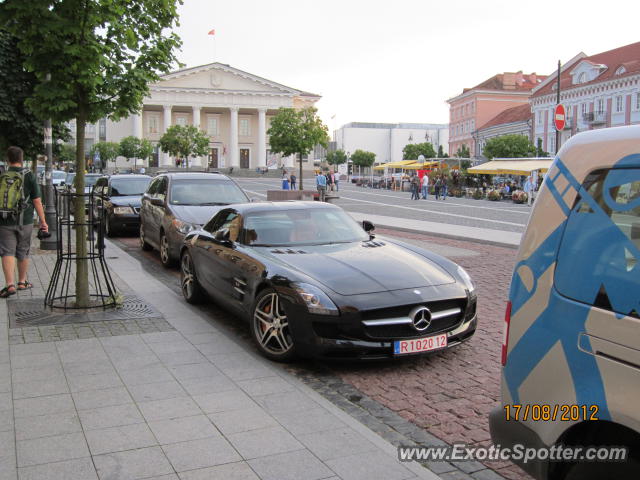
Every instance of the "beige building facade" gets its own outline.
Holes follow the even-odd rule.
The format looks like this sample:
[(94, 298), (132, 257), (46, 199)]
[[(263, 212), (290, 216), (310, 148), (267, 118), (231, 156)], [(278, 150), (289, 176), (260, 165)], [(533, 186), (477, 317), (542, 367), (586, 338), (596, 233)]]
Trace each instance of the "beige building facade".
[[(321, 97), (317, 95), (291, 88), (220, 63), (214, 63), (180, 70), (162, 76), (160, 81), (150, 86), (150, 93), (144, 100), (141, 112), (117, 122), (106, 120), (106, 141), (119, 142), (122, 138), (131, 135), (150, 140), (156, 148), (156, 154), (151, 163), (161, 167), (175, 166), (175, 159), (158, 149), (158, 140), (171, 125), (193, 125), (204, 131), (209, 138), (209, 156), (190, 158), (189, 165), (197, 167), (254, 169), (258, 167), (293, 167), (293, 158), (283, 158), (270, 152), (267, 132), (271, 119), (281, 107), (301, 107), (313, 106)], [(125, 159), (119, 158), (117, 166), (129, 166)], [(309, 168), (313, 168), (313, 162), (309, 162)]]

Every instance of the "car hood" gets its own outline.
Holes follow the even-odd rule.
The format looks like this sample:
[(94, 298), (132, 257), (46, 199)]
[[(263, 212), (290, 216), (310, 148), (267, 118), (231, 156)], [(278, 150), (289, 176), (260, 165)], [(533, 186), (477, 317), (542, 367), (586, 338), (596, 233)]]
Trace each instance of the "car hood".
[(186, 205), (171, 205), (170, 207), (176, 218), (185, 222), (200, 225), (206, 224), (211, 218), (215, 214), (225, 206), (208, 206)]
[(110, 197), (110, 201), (113, 205), (118, 206), (125, 206), (140, 207), (141, 203), (141, 195), (130, 195), (126, 196), (114, 196)]
[(418, 254), (395, 245), (379, 241), (370, 241), (357, 243), (312, 246), (286, 247), (260, 247), (263, 253), (316, 280), (341, 295), (354, 295), (432, 286), (455, 283), (455, 279), (438, 264)]

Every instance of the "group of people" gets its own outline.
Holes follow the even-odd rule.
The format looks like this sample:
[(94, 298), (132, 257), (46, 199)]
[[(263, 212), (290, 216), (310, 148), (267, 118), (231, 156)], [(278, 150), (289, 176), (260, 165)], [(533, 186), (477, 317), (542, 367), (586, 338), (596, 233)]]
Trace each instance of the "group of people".
[(421, 178), (415, 174), (410, 178), (412, 200), (428, 199), (429, 187), (433, 186), (436, 200), (446, 200), (448, 189), (447, 177), (444, 175), (434, 175), (431, 181), (429, 175), (425, 173)]
[(324, 174), (320, 171), (316, 177), (316, 184), (319, 195), (319, 200), (324, 203), (327, 191), (338, 191), (339, 179), (339, 175), (332, 170), (331, 169), (328, 173)]
[(293, 172), (290, 176), (287, 171), (283, 169), (282, 176), (282, 189), (285, 190), (295, 190), (296, 188), (296, 184), (297, 178), (295, 174)]

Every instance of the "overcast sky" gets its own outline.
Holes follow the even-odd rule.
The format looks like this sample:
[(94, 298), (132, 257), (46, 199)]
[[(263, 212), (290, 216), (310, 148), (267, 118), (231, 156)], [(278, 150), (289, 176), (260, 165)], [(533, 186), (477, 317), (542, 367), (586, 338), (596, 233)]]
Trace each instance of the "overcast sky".
[[(321, 116), (331, 130), (351, 121), (448, 123), (448, 99), (498, 73), (519, 70), (549, 75), (556, 67), (558, 59), (566, 62), (581, 51), (591, 55), (640, 40), (638, 25), (640, 2), (632, 0), (583, 1), (567, 0), (520, 2), (500, 0), (384, 0), (184, 0), (178, 32), (184, 43), (178, 59), (189, 67), (218, 61), (291, 87), (319, 94), (323, 97), (317, 104)], [(215, 38), (206, 34), (215, 28)]]

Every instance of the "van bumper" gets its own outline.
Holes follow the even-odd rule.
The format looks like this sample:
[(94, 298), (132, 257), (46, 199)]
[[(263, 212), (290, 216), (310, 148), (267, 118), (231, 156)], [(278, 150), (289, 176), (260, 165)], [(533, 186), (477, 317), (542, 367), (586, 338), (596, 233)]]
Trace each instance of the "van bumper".
[[(536, 449), (543, 448), (548, 448), (534, 431), (521, 422), (514, 420), (506, 420), (505, 415), (505, 410), (501, 405), (491, 410), (489, 417), (489, 422), (491, 437), (494, 444), (503, 448), (512, 448), (517, 444), (522, 445), (524, 449), (532, 448)], [(538, 459), (530, 460), (526, 463), (514, 459), (513, 462), (519, 466), (537, 480), (547, 480), (549, 471), (549, 463)]]

